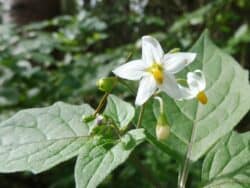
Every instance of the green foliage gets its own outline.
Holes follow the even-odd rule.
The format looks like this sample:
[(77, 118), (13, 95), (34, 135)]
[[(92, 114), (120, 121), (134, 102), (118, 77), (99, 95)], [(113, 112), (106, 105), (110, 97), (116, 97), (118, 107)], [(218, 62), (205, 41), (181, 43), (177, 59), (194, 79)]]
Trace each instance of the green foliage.
[[(166, 50), (177, 47), (183, 50), (190, 47), (204, 29), (208, 29), (213, 41), (236, 58), (244, 68), (249, 68), (249, 15), (250, 4), (248, 0), (182, 1), (149, 1), (141, 14), (130, 10), (128, 1), (98, 1), (95, 7), (90, 7), (87, 0), (83, 10), (77, 7), (79, 12), (75, 15), (62, 16), (49, 20), (20, 27), (6, 24), (0, 26), (0, 158), (0, 172), (30, 171), (38, 173), (54, 167), (49, 171), (35, 177), (28, 173), (17, 174), (11, 181), (4, 175), (0, 175), (0, 187), (54, 187), (74, 187), (73, 160), (59, 166), (53, 167), (77, 155), (78, 157), (75, 169), (75, 176), (78, 187), (118, 187), (143, 187), (147, 188), (160, 187), (176, 187), (178, 169), (183, 163), (185, 156), (193, 161), (188, 180), (187, 187), (249, 187), (249, 133), (239, 134), (232, 131), (249, 109), (249, 85), (247, 73), (229, 56), (213, 44), (207, 36), (203, 35), (191, 50), (198, 53), (197, 61), (187, 70), (203, 69), (206, 77), (208, 86), (207, 92), (209, 101), (205, 107), (195, 101), (175, 102), (163, 94), (165, 110), (171, 129), (170, 138), (163, 142), (158, 142), (155, 136), (155, 127), (158, 114), (158, 103), (151, 101), (146, 104), (142, 124), (145, 129), (146, 138), (148, 142), (134, 150), (136, 146), (144, 140), (143, 129), (131, 130), (134, 126), (134, 109), (132, 105), (134, 100), (135, 83), (127, 82), (123, 85), (117, 84), (114, 93), (130, 102), (123, 101), (114, 95), (110, 95), (103, 113), (105, 117), (102, 125), (97, 125), (95, 120), (87, 124), (81, 122), (82, 115), (90, 115), (94, 110), (87, 105), (71, 105), (59, 102), (49, 107), (23, 110), (9, 119), (17, 110), (37, 106), (48, 106), (58, 100), (76, 104), (88, 103), (96, 107), (101, 93), (96, 91), (96, 82), (99, 78), (109, 76), (112, 69), (118, 65), (123, 63), (132, 52), (132, 58), (138, 58), (140, 52), (137, 41), (142, 35), (149, 34), (156, 37)], [(245, 130), (249, 129), (249, 115), (240, 124)], [(186, 70), (177, 76), (185, 78)], [(132, 92), (125, 90), (127, 84)], [(202, 176), (200, 179), (202, 162), (203, 162)], [(134, 149), (133, 155), (129, 156)]]
[(113, 121), (120, 130), (122, 130), (126, 129), (133, 118), (135, 114), (135, 113), (134, 109), (132, 105), (123, 101), (117, 97), (113, 95), (110, 95), (108, 98), (107, 105), (105, 109), (103, 114), (107, 116), (113, 120)]
[(1, 82), (0, 87), (1, 89), (0, 108), (6, 107), (25, 106), (31, 107), (37, 104), (37, 100), (41, 103), (49, 104), (59, 100), (64, 100), (78, 103), (83, 102), (80, 96), (92, 93), (95, 87), (96, 82), (100, 77), (104, 77), (109, 74), (115, 63), (125, 61), (123, 58), (128, 54), (124, 53), (125, 46), (117, 49), (113, 49), (111, 54), (110, 49), (106, 49), (101, 53), (99, 53), (102, 42), (107, 38), (106, 27), (106, 23), (85, 11), (81, 11), (77, 16), (64, 16), (56, 18), (52, 20), (36, 23), (19, 28), (12, 25), (2, 25), (0, 30), (1, 34), (0, 41), (0, 56), (1, 68), (0, 66)]
[[(59, 102), (50, 107), (29, 109), (21, 111), (9, 119), (0, 124), (1, 135), (1, 143), (0, 147), (1, 155), (0, 172), (14, 172), (27, 170), (36, 173), (42, 172), (60, 163), (80, 154), (77, 161), (75, 174), (77, 187), (95, 187), (115, 168), (126, 160), (136, 145), (140, 144), (144, 139), (143, 129), (132, 130), (116, 141), (109, 137), (105, 137), (105, 133), (100, 136), (93, 137), (89, 135), (89, 125), (81, 123), (81, 119), (82, 115), (93, 113), (93, 110), (87, 105), (76, 106)], [(116, 97), (111, 95), (108, 100), (108, 104), (104, 114), (113, 119), (118, 127), (125, 128), (134, 116), (134, 108), (129, 104), (124, 102)], [(128, 109), (121, 113), (121, 107)]]
[(87, 105), (76, 106), (58, 102), (52, 106), (39, 109), (39, 108), (30, 109), (21, 111), (11, 118), (5, 121), (0, 124), (0, 133), (1, 143), (0, 148), (1, 154), (0, 171), (5, 172), (30, 171), (37, 173), (44, 171), (79, 154), (79, 152), (84, 145), (89, 140), (88, 135), (88, 127), (80, 122), (81, 114), (91, 113), (92, 109)]
[(230, 188), (233, 187), (242, 188), (249, 187), (250, 185), (249, 175), (250, 171), (250, 152), (249, 147), (250, 135), (249, 133), (239, 134), (235, 132), (232, 132), (221, 139), (213, 148), (207, 155), (203, 164), (202, 177), (204, 182), (204, 187), (208, 188), (209, 187), (217, 188), (218, 187), (226, 187)]
[[(135, 147), (137, 145), (143, 141), (145, 137), (144, 132), (143, 134), (143, 129), (134, 130), (130, 131), (125, 135), (115, 145), (111, 147), (107, 147), (107, 142), (106, 144), (103, 140), (100, 144), (94, 143), (87, 145), (82, 149), (81, 153), (78, 157), (75, 169), (76, 187), (79, 188), (85, 187), (88, 188), (93, 188), (100, 184), (109, 173), (126, 160), (131, 152)], [(130, 143), (128, 146), (128, 142)]]
[[(87, 125), (81, 122), (82, 115), (89, 116), (94, 112), (88, 105), (75, 106), (59, 102), (50, 107), (30, 109), (21, 111), (9, 119), (0, 123), (1, 141), (1, 155), (0, 171), (5, 172), (13, 172), (27, 170), (36, 173), (42, 172), (79, 154), (75, 169), (76, 187), (96, 187), (118, 166), (124, 162), (135, 147), (145, 139), (144, 130), (140, 129), (132, 130), (122, 135), (134, 117), (135, 111), (133, 106), (113, 95), (108, 95), (106, 108), (103, 113), (104, 117), (100, 124), (97, 119), (93, 119)], [(198, 53), (197, 61), (190, 66), (189, 70), (202, 69), (207, 79), (208, 88), (206, 92), (210, 101), (205, 107), (196, 101), (183, 101), (177, 102), (162, 94), (165, 115), (171, 127), (170, 137), (161, 143), (156, 140), (154, 132), (157, 121), (153, 114), (159, 117), (158, 106), (151, 103), (147, 104), (145, 115), (142, 122), (147, 131), (146, 137), (159, 148), (176, 157), (185, 157), (194, 162), (203, 156), (220, 138), (229, 133), (250, 107), (248, 96), (250, 89), (248, 81), (248, 74), (229, 56), (216, 47), (209, 39), (205, 32), (190, 51)], [(235, 158), (230, 156), (235, 156), (240, 145), (236, 147), (237, 135), (233, 133), (228, 138), (221, 141), (208, 153), (203, 168), (203, 181), (208, 181), (208, 186), (215, 186), (227, 181), (228, 175), (234, 177), (236, 184), (245, 180), (247, 171), (242, 171), (242, 167), (249, 164), (249, 152), (246, 140), (249, 140), (249, 133), (243, 144), (243, 152)], [(220, 148), (226, 146), (233, 147), (228, 149)], [(230, 151), (228, 156), (221, 152), (227, 152)], [(241, 89), (236, 87), (241, 82)], [(216, 178), (223, 176), (223, 180)], [(186, 75), (182, 72), (180, 76)], [(227, 146), (226, 142), (231, 142)], [(224, 167), (228, 164), (228, 168)]]

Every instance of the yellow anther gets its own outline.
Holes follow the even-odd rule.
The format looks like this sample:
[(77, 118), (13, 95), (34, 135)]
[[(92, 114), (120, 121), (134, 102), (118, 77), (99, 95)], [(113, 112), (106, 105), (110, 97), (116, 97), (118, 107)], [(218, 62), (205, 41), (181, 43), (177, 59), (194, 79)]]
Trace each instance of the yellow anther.
[(205, 104), (207, 104), (208, 100), (208, 99), (204, 91), (202, 91), (198, 93), (197, 98), (198, 99), (200, 103)]
[(164, 75), (162, 65), (158, 64), (159, 63), (154, 63), (149, 69), (148, 67), (148, 72), (149, 72), (153, 75), (155, 79), (158, 84), (162, 84), (163, 83)]

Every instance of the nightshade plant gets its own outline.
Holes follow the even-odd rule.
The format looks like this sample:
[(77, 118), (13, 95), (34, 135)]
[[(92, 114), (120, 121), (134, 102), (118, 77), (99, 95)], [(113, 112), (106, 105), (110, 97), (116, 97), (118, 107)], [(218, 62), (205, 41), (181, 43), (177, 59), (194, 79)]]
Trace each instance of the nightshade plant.
[[(126, 161), (132, 151), (141, 143), (147, 141), (168, 154), (180, 164), (179, 177), (176, 185), (181, 188), (185, 188), (190, 167), (199, 160), (203, 160), (200, 187), (212, 188), (229, 187), (250, 187), (250, 153), (249, 146), (250, 136), (249, 132), (239, 134), (232, 130), (250, 109), (248, 73), (237, 64), (235, 60), (216, 47), (210, 40), (205, 32), (190, 50), (190, 52), (185, 54), (171, 50), (165, 57), (157, 41), (149, 36), (142, 38), (150, 42), (142, 45), (143, 51), (142, 61), (149, 61), (142, 70), (136, 59), (135, 65), (140, 67), (139, 74), (132, 74), (133, 80), (141, 80), (136, 101), (136, 107), (111, 93), (119, 83), (126, 83), (118, 77), (110, 77), (102, 79), (98, 82), (99, 89), (105, 92), (98, 106), (95, 111), (89, 104), (75, 105), (58, 102), (49, 107), (22, 110), (12, 117), (0, 124), (0, 172), (30, 171), (34, 173), (39, 173), (49, 169), (56, 165), (77, 155), (75, 170), (76, 188), (95, 188), (118, 166)], [(124, 78), (128, 78), (122, 70), (126, 64), (114, 70), (116, 75)], [(172, 73), (164, 63), (169, 61), (173, 65), (178, 62), (178, 66), (172, 67)], [(145, 45), (151, 49), (144, 53)], [(158, 52), (153, 50), (158, 48)], [(125, 69), (130, 73), (130, 69)]]

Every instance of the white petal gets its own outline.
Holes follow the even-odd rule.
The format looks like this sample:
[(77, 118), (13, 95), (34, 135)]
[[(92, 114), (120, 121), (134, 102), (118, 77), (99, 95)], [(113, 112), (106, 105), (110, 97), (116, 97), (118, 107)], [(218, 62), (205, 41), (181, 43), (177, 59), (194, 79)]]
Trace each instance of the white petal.
[(165, 72), (164, 75), (164, 79), (163, 84), (162, 84), (158, 86), (161, 90), (165, 92), (171, 97), (174, 99), (178, 100), (182, 98), (183, 98), (182, 95), (181, 91), (178, 84), (175, 79), (175, 78), (171, 73)]
[(198, 95), (198, 91), (199, 92), (204, 90), (206, 86), (205, 77), (202, 71), (198, 70), (193, 71), (195, 72), (189, 72), (187, 75), (187, 82), (191, 90), (195, 91)]
[(114, 70), (112, 72), (117, 76), (125, 79), (132, 80), (137, 80), (141, 79), (146, 68), (145, 62), (144, 64), (142, 61), (143, 60), (134, 60), (120, 66)]
[(189, 89), (191, 88), (184, 87), (180, 85), (179, 86), (181, 94), (181, 98), (178, 100), (187, 99), (192, 99), (196, 97), (197, 95), (197, 93), (193, 90)]
[(171, 53), (164, 55), (163, 62), (164, 67), (167, 71), (172, 73), (176, 73), (180, 71), (185, 67), (194, 61), (195, 57), (196, 57), (196, 53), (191, 53), (179, 52), (177, 53)]
[(145, 103), (153, 94), (156, 91), (157, 87), (156, 82), (153, 76), (149, 75), (151, 76), (147, 76), (143, 77), (139, 84), (139, 86), (135, 103), (137, 105), (141, 105)]
[(143, 36), (142, 39), (142, 60), (148, 65), (150, 65), (155, 62), (160, 63), (161, 63), (161, 60), (164, 54), (164, 53), (160, 44), (156, 39), (150, 36)]

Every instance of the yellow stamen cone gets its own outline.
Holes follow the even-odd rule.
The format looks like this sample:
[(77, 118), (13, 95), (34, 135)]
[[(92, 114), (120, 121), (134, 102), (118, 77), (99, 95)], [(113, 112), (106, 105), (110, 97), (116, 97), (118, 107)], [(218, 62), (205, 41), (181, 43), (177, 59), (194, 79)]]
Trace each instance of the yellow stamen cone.
[(198, 99), (200, 103), (205, 104), (207, 104), (208, 100), (208, 99), (204, 91), (202, 91), (198, 93), (197, 98)]
[(162, 84), (164, 79), (164, 75), (162, 66), (159, 64), (155, 63), (148, 69), (148, 73), (149, 72), (153, 75), (155, 79), (158, 84)]
[(158, 84), (162, 84), (163, 82), (163, 77), (164, 79), (162, 71), (158, 69), (153, 69), (152, 72), (153, 75)]

